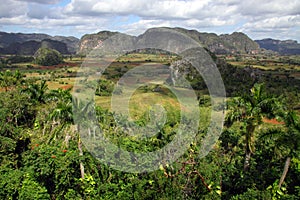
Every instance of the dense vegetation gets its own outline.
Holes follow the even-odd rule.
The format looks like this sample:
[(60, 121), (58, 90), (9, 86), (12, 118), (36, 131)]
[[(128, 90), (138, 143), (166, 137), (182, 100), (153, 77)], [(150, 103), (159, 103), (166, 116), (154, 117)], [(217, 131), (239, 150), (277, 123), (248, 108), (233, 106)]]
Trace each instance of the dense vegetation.
[(53, 49), (45, 48), (39, 48), (36, 52), (34, 56), (35, 58), (35, 63), (41, 65), (48, 66), (55, 65), (59, 64), (63, 62), (63, 58), (61, 54), (57, 51)]
[[(94, 111), (98, 121), (110, 140), (125, 149), (133, 151), (152, 151), (161, 147), (172, 140), (177, 124), (178, 112), (167, 113), (169, 119), (160, 132), (148, 140), (137, 141), (136, 138), (126, 136), (115, 121), (113, 113), (101, 106), (84, 107), (82, 103), (71, 95), (72, 89), (50, 89), (47, 80), (27, 77), (21, 72), (8, 70), (0, 72), (0, 144), (0, 199), (7, 199), (230, 199), (234, 200), (245, 199), (300, 199), (300, 122), (299, 111), (295, 108), (299, 105), (298, 82), (269, 76), (252, 77), (243, 69), (220, 63), (218, 64), (230, 97), (227, 105), (225, 125), (218, 142), (206, 157), (199, 159), (201, 141), (206, 134), (207, 127), (200, 127), (195, 140), (187, 151), (173, 165), (161, 165), (159, 170), (148, 173), (127, 173), (115, 170), (100, 162), (89, 153), (82, 144), (77, 127), (74, 122), (72, 106), (88, 112)], [(108, 97), (113, 90), (114, 79), (120, 77), (117, 66), (110, 80), (104, 79), (97, 81), (95, 95)], [(139, 88), (139, 94), (153, 94), (170, 99), (175, 98), (163, 88), (157, 89), (157, 85)], [(209, 98), (199, 91), (199, 105), (202, 112), (206, 113), (210, 109)], [(194, 88), (200, 90), (204, 89), (203, 81), (196, 77), (190, 79)], [(144, 125), (148, 120), (148, 114), (139, 114), (138, 124)], [(131, 62), (122, 60), (115, 64), (129, 66)], [(127, 122), (127, 118), (122, 118), (123, 122)], [(207, 119), (201, 119), (205, 125)], [(112, 74), (107, 72), (106, 77)]]

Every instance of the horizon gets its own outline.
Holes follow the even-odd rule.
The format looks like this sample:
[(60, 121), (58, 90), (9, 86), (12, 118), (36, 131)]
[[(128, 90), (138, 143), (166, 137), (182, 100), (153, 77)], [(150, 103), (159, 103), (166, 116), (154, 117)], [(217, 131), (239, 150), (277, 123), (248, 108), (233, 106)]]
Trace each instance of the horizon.
[(139, 35), (149, 28), (158, 27), (181, 27), (187, 29), (194, 29), (200, 32), (204, 32), (220, 34), (230, 34), (234, 32), (243, 32), (254, 40), (269, 38), (280, 40), (293, 40), (300, 41), (300, 1), (294, 0), (289, 1), (279, 0), (275, 0), (271, 2), (263, 0), (258, 3), (254, 0), (250, 0), (246, 2), (241, 2), (237, 0), (219, 0), (215, 1), (209, 0), (200, 1), (194, 0), (155, 0), (151, 1), (141, 0), (129, 0), (125, 1), (117, 0), (110, 1), (106, 0), (91, 0), (87, 1), (79, 0), (7, 0), (5, 4), (0, 7), (0, 30), (6, 32), (19, 33), (42, 33), (54, 36), (73, 36), (79, 39), (85, 34), (97, 33), (102, 30), (116, 31), (132, 35)]
[[(137, 36), (136, 37), (145, 33), (148, 29), (138, 35), (130, 34), (124, 32), (118, 31), (106, 30), (102, 30), (92, 33), (86, 33), (82, 35), (79, 37), (77, 37), (73, 35), (55, 35), (44, 32), (9, 32), (0, 30), (0, 32), (2, 32), (12, 34), (44, 34), (48, 35), (52, 37), (60, 36), (69, 37), (74, 37), (80, 40), (84, 35), (91, 34), (98, 34), (99, 32), (106, 31), (123, 33), (128, 35), (135, 36)], [(275, 40), (286, 41), (290, 40), (295, 41), (298, 43), (299, 43), (299, 41), (295, 39), (289, 38), (291, 39), (285, 39), (268, 37), (262, 38), (256, 39), (258, 38), (252, 38), (244, 32), (236, 31), (229, 33), (223, 33), (219, 34), (212, 32), (204, 32), (194, 29), (188, 29), (184, 28), (184, 29), (189, 30), (195, 30), (199, 32), (200, 33), (208, 33), (217, 34), (218, 36), (223, 35), (230, 35), (234, 33), (235, 32), (239, 32), (245, 34), (251, 39), (254, 41), (257, 40), (263, 40), (270, 39)], [(153, 28), (183, 28), (181, 27), (150, 27)]]

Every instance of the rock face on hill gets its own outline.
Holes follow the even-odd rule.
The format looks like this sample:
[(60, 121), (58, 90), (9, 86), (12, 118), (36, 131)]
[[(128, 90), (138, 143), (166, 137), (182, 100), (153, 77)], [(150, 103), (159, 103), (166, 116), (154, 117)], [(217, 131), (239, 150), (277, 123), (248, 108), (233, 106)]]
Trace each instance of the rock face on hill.
[(293, 40), (286, 40), (282, 41), (280, 40), (276, 40), (268, 38), (269, 39), (257, 40), (256, 41), (260, 46), (260, 48), (265, 48), (263, 49), (271, 50), (283, 55), (299, 55), (300, 53), (300, 45), (297, 41)]
[(119, 32), (102, 31), (96, 34), (87, 34), (81, 37), (79, 44), (78, 51), (77, 53), (86, 55), (87, 54), (92, 50), (98, 46), (101, 45), (102, 42), (112, 36), (118, 33)]
[(259, 53), (260, 48), (258, 44), (247, 36), (246, 34), (239, 32), (235, 32), (231, 34), (220, 35), (220, 38), (223, 40), (225, 44), (229, 44), (229, 46), (232, 46), (234, 50), (233, 51), (235, 52), (251, 54), (255, 54)]
[[(189, 30), (181, 28), (166, 28), (175, 31), (185, 34), (201, 44), (202, 46), (207, 48), (212, 52), (219, 54), (234, 54), (238, 53), (249, 54), (255, 54), (261, 51), (258, 44), (252, 40), (246, 35), (242, 33), (235, 32), (229, 35), (227, 34), (223, 35), (219, 35), (212, 33), (201, 33), (195, 30)], [(121, 34), (116, 32), (103, 31), (95, 34), (90, 34), (84, 35), (81, 39), (79, 44), (78, 53), (82, 54), (86, 54), (99, 45), (106, 39), (116, 34)], [(148, 35), (152, 33), (150, 28), (144, 33), (137, 37), (123, 34), (126, 39), (122, 42), (128, 44), (133, 43), (137, 43)]]
[(45, 47), (54, 49), (58, 51), (63, 54), (72, 54), (76, 53), (79, 39), (72, 37), (55, 36), (55, 37), (45, 34), (34, 34), (12, 33), (0, 32), (0, 54), (9, 54), (28, 55), (32, 55), (41, 47)]
[(77, 53), (85, 55), (95, 48), (101, 45), (103, 41), (111, 37), (115, 37), (114, 40), (119, 44), (116, 44), (116, 46), (120, 46), (121, 45), (131, 47), (133, 46), (136, 40), (136, 37), (121, 33), (118, 32), (102, 31), (95, 34), (87, 34), (82, 37), (79, 43), (78, 51)]
[(199, 41), (203, 46), (207, 48), (212, 52), (218, 54), (231, 54), (239, 53), (254, 54), (258, 53), (260, 49), (258, 44), (251, 39), (245, 34), (240, 32), (235, 32), (229, 35), (229, 34), (218, 35), (214, 33), (202, 33), (195, 30), (189, 30), (181, 28), (175, 28), (174, 30), (184, 33), (191, 37), (197, 41)]

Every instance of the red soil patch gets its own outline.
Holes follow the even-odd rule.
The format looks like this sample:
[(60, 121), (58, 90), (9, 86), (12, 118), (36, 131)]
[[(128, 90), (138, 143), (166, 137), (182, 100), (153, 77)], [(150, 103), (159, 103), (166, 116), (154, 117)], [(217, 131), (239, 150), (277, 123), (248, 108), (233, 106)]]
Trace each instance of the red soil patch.
[(275, 125), (281, 125), (285, 123), (283, 122), (279, 122), (279, 121), (275, 119), (271, 119), (265, 118), (263, 120), (264, 123), (274, 124)]
[(63, 63), (55, 66), (59, 67), (63, 67), (66, 66), (70, 67), (74, 67), (78, 65), (77, 63), (69, 63), (65, 62), (67, 63)]
[(51, 66), (40, 66), (39, 69), (46, 70), (50, 70), (60, 68), (66, 67), (64, 66), (73, 67), (78, 66), (78, 64), (74, 63), (64, 63), (60, 64)]
[(62, 89), (66, 90), (73, 87), (72, 85), (68, 85), (60, 87)]

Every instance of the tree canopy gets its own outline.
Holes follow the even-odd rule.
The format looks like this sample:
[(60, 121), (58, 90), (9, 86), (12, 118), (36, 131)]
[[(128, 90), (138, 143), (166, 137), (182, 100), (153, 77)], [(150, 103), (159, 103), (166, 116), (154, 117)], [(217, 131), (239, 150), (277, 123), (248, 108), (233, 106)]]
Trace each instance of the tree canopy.
[(37, 64), (47, 66), (55, 65), (59, 64), (63, 62), (63, 58), (61, 54), (57, 51), (53, 49), (45, 48), (39, 48), (34, 55), (36, 65)]

